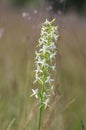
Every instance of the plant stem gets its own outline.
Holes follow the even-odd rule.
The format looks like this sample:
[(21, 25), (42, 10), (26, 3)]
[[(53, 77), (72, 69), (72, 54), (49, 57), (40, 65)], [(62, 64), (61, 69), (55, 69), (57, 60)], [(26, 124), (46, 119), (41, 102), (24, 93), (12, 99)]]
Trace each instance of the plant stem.
[(41, 105), (43, 104), (39, 105), (41, 106), (39, 109), (39, 113), (38, 120), (38, 129), (36, 130), (40, 130), (41, 128), (41, 122), (42, 118), (43, 106), (42, 107)]

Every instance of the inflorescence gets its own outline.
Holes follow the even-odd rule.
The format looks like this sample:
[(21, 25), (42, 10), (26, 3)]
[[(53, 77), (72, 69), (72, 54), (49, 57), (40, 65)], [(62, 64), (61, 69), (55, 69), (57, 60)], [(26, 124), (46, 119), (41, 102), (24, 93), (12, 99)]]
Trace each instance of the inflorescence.
[(58, 28), (57, 26), (53, 26), (53, 21), (54, 23), (55, 19), (51, 21), (51, 22), (47, 20), (43, 23), (43, 25), (41, 29), (41, 32), (38, 45), (37, 46), (38, 50), (36, 51), (35, 52), (36, 57), (35, 58), (35, 63), (36, 67), (35, 74), (35, 79), (34, 83), (38, 82), (41, 87), (42, 88), (32, 89), (33, 94), (30, 96), (33, 96), (34, 95), (36, 99), (38, 99), (40, 104), (42, 105), (39, 107), (44, 107), (46, 108), (49, 104), (50, 96), (54, 93), (53, 91), (54, 85), (54, 81), (52, 71), (53, 73), (56, 69), (56, 57), (57, 49), (55, 43), (57, 42), (58, 38), (59, 35), (57, 34)]

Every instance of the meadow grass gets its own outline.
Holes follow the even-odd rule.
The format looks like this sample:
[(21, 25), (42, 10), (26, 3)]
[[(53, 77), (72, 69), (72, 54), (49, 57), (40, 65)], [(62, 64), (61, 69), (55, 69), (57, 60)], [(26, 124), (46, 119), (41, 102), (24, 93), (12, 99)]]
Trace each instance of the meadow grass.
[[(1, 21), (0, 22), (0, 26), (4, 28), (4, 32), (3, 36), (0, 40), (0, 130), (6, 130), (14, 119), (15, 119), (10, 129), (13, 130), (24, 130), (26, 126), (27, 130), (35, 130), (37, 123), (37, 103), (34, 99), (30, 98), (31, 92), (33, 85), (34, 73), (33, 75), (34, 65), (34, 55), (35, 47), (39, 37), (40, 29), (40, 24), (42, 23), (42, 19), (38, 17), (37, 19), (33, 17), (31, 22), (23, 19), (20, 14), (7, 12), (0, 12)], [(65, 16), (58, 19), (56, 17), (56, 23), (60, 25), (60, 21), (62, 22), (60, 30), (60, 37), (58, 46), (59, 50), (57, 57), (56, 84), (55, 82), (56, 89), (55, 87), (56, 96), (53, 97), (51, 103), (51, 108), (46, 110), (48, 114), (44, 114), (43, 127), (42, 125), (43, 129), (56, 130), (81, 130), (81, 119), (86, 125), (86, 118), (85, 114), (86, 106), (86, 100), (85, 102), (86, 94), (85, 95), (86, 87), (86, 42), (86, 28), (85, 19), (81, 19), (74, 16), (68, 15), (70, 16)], [(43, 14), (44, 19), (47, 17)]]

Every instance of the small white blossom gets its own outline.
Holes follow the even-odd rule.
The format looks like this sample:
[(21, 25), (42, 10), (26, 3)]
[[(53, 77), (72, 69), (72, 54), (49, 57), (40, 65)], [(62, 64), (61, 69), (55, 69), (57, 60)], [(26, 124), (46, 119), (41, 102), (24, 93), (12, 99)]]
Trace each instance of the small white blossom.
[(34, 97), (38, 98), (38, 89), (34, 89), (36, 90), (32, 89), (32, 93), (33, 92), (31, 96), (36, 96)]
[(40, 59), (40, 53), (39, 53), (36, 51), (35, 50), (36, 58), (34, 59), (38, 60), (36, 59)]
[(46, 62), (46, 60), (45, 59), (39, 60), (39, 58), (37, 62), (36, 60), (36, 63), (41, 65), (44, 66)]
[(52, 77), (48, 76), (46, 81), (44, 82), (47, 83), (52, 84), (50, 83), (54, 81), (55, 80), (50, 78)]
[(54, 54), (53, 52), (50, 56), (50, 59), (55, 59), (56, 53), (55, 51)]
[(52, 70), (55, 71), (56, 69), (56, 65), (55, 63), (52, 67), (51, 65)]
[(37, 69), (34, 71), (37, 73), (42, 73), (43, 72), (40, 66), (38, 65), (37, 64)]
[(50, 25), (50, 23), (46, 18), (46, 21), (44, 23), (45, 26)]
[(49, 46), (50, 50), (55, 49), (57, 49), (55, 43), (53, 41)]
[(43, 102), (44, 107), (47, 108), (45, 107), (49, 106), (49, 98), (47, 99)]

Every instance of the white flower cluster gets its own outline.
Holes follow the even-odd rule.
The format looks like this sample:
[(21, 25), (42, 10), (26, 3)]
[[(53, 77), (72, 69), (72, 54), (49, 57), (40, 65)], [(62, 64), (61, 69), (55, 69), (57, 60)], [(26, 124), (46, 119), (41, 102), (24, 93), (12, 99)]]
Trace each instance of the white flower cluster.
[(35, 52), (36, 56), (35, 61), (36, 66), (35, 75), (35, 79), (34, 83), (38, 82), (42, 87), (40, 90), (38, 88), (34, 90), (33, 88), (32, 90), (33, 94), (31, 95), (33, 95), (37, 98), (38, 98), (42, 105), (43, 106), (46, 108), (48, 106), (50, 95), (51, 97), (51, 92), (53, 92), (53, 86), (54, 78), (53, 80), (51, 72), (56, 70), (56, 65), (55, 61), (57, 50), (56, 46), (55, 44), (58, 38), (57, 31), (57, 26), (53, 26), (53, 24), (54, 20), (53, 19), (50, 23), (47, 19), (43, 24), (42, 29), (41, 27), (41, 32), (38, 46), (36, 47), (39, 47), (39, 50)]

